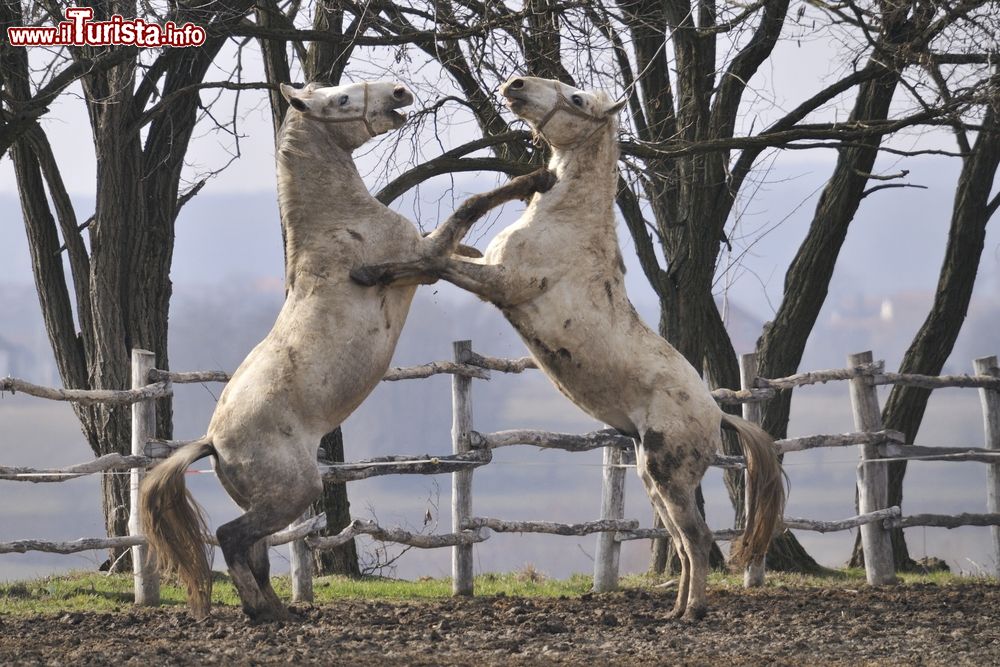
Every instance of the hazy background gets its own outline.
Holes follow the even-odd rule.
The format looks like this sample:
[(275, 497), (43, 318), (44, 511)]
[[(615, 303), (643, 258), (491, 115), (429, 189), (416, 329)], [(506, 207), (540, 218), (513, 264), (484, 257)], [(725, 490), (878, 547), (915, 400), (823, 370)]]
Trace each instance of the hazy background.
[[(241, 156), (182, 210), (177, 226), (170, 327), (171, 368), (178, 370), (217, 369), (232, 371), (269, 329), (283, 299), (282, 251), (274, 189), (272, 134), (263, 96), (243, 93)], [(928, 188), (887, 190), (864, 199), (839, 260), (828, 299), (808, 345), (801, 370), (843, 367), (847, 354), (870, 349), (894, 370), (930, 306), (945, 245), (957, 168), (956, 159), (889, 157), (879, 161), (878, 174), (910, 169), (909, 181)], [(833, 151), (773, 151), (763, 160), (754, 197), (741, 203), (733, 241), (740, 263), (720, 271), (717, 291), (737, 352), (751, 351), (762, 327), (781, 300), (784, 271), (806, 231), (819, 191), (832, 166)], [(493, 464), (475, 471), (474, 513), (481, 516), (568, 522), (597, 519), (600, 506), (600, 452), (573, 454), (522, 447), (497, 450)], [(11, 167), (7, 157), (0, 159), (0, 372), (47, 385), (60, 385), (40, 315)], [(348, 461), (388, 454), (450, 453), (450, 378), (384, 383), (343, 426)], [(516, 335), (493, 308), (446, 284), (420, 288), (393, 363), (401, 366), (451, 358), (451, 340), (471, 339), (476, 351), (505, 357), (527, 354)], [(27, 538), (66, 540), (104, 534), (96, 477), (55, 484), (0, 483), (0, 541)], [(21, 396), (0, 397), (0, 464), (48, 467), (80, 462), (92, 456), (69, 406)], [(535, 428), (579, 432), (601, 427), (556, 392), (539, 372), (473, 382), (475, 429)], [(429, 508), (441, 532), (449, 531), (449, 477), (396, 476), (351, 483), (352, 515), (418, 531)], [(820, 519), (854, 516), (855, 448), (790, 454), (785, 463), (792, 483), (787, 515)], [(591, 569), (595, 538), (497, 534), (475, 548), (477, 571), (511, 570), (529, 563), (553, 577)], [(911, 463), (906, 481), (904, 512), (985, 512), (985, 466), (977, 463)], [(1000, 353), (1000, 237), (994, 225), (988, 235), (980, 276), (965, 327), (944, 373), (969, 373), (973, 358)], [(82, 219), (93, 209), (94, 156), (81, 102), (71, 95), (60, 98), (43, 121), (61, 162)], [(982, 446), (982, 422), (976, 390), (943, 390), (932, 398), (917, 444)], [(976, 572), (992, 563), (987, 528), (917, 529), (907, 531), (912, 556), (943, 556), (954, 569)], [(854, 431), (846, 383), (797, 390), (793, 403), (790, 436)], [(494, 176), (433, 180), (393, 206), (429, 230), (466, 194), (493, 187)], [(818, 55), (775, 58), (760, 87), (776, 113), (819, 73), (836, 74), (820, 48)], [(193, 438), (203, 434), (222, 385), (176, 386), (175, 438)], [(32, 553), (0, 556), (0, 578), (12, 579), (97, 565), (106, 555), (93, 552), (68, 557)], [(628, 267), (627, 288), (644, 319), (655, 326), (659, 316), (655, 299), (638, 266), (627, 230), (618, 229)], [(208, 133), (193, 140), (188, 167), (192, 175), (222, 166), (236, 149), (230, 137)], [(237, 513), (212, 474), (189, 476), (188, 482), (215, 527)], [(823, 535), (799, 531), (797, 536), (822, 564), (840, 565), (850, 556), (854, 531)], [(406, 157), (406, 146), (395, 147), (396, 162), (383, 159), (395, 139), (387, 137), (359, 155), (360, 169), (374, 191)], [(449, 550), (411, 550), (398, 561), (396, 574), (405, 578), (450, 573)], [(733, 515), (718, 470), (706, 477), (707, 515), (712, 528), (730, 527)], [(649, 526), (652, 514), (637, 478), (628, 475), (626, 516)], [(514, 204), (475, 227), (470, 238), (481, 248), (520, 208)], [(648, 543), (636, 541), (623, 546), (622, 571), (643, 571), (648, 565)], [(942, 135), (912, 135), (897, 139), (907, 145), (950, 144)], [(462, 141), (463, 128), (449, 128), (441, 138), (442, 151)], [(272, 551), (276, 570), (286, 568), (284, 548)]]

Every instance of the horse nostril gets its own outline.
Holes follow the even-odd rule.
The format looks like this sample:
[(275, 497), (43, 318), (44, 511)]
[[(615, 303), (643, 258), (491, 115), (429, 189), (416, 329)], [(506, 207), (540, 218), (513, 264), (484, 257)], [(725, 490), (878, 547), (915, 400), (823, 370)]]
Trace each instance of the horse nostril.
[(519, 78), (511, 81), (510, 82), (508, 87), (515, 90), (520, 89), (524, 87), (524, 80)]
[(393, 92), (393, 97), (398, 100), (405, 98), (406, 94), (407, 94), (407, 90), (404, 86), (400, 85), (395, 88)]

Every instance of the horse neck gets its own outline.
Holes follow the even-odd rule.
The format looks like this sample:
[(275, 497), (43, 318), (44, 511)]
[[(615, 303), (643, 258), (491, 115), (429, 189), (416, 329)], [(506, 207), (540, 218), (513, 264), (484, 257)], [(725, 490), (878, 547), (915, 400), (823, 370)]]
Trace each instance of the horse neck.
[(557, 177), (557, 184), (543, 199), (546, 208), (557, 209), (562, 216), (568, 211), (579, 211), (584, 219), (599, 217), (603, 219), (612, 214), (617, 185), (618, 173), (615, 167), (619, 155), (616, 126), (610, 123), (607, 127), (598, 131), (592, 139), (577, 147), (567, 148), (554, 148), (548, 167)]
[(383, 208), (381, 204), (371, 196), (359, 174), (349, 151), (338, 144), (326, 124), (308, 120), (299, 114), (290, 114), (282, 128), (277, 145), (277, 157), (278, 195), (284, 229), (287, 255), (289, 259), (316, 251), (323, 252), (325, 241), (331, 238), (331, 232), (356, 224), (366, 218), (366, 212)]

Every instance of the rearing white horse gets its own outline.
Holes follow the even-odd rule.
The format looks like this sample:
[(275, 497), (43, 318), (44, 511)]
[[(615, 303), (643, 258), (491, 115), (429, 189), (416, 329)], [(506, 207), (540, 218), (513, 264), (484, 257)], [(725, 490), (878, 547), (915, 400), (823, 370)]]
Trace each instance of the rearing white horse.
[(362, 267), (351, 274), (360, 284), (386, 284), (431, 272), (495, 304), (519, 333), (538, 364), (561, 391), (588, 414), (636, 438), (637, 470), (681, 557), (682, 574), (673, 615), (692, 621), (705, 615), (705, 590), (712, 535), (695, 504), (695, 490), (721, 444), (720, 427), (737, 431), (748, 461), (748, 516), (743, 540), (734, 546), (734, 562), (745, 563), (763, 558), (785, 502), (781, 471), (771, 438), (757, 426), (721, 411), (697, 371), (669, 343), (643, 323), (627, 297), (613, 211), (618, 175), (617, 113), (624, 103), (613, 104), (605, 94), (586, 92), (552, 80), (518, 76), (500, 88), (511, 110), (530, 124), (554, 148), (549, 166), (559, 180), (550, 191), (535, 196), (522, 218), (495, 236), (481, 260), (425, 254), (410, 262)]
[(323, 489), (316, 459), (321, 438), (340, 424), (374, 388), (387, 370), (415, 290), (415, 285), (364, 289), (350, 281), (347, 269), (362, 263), (405, 257), (419, 251), (452, 252), (464, 230), (495, 203), (530, 195), (536, 188), (551, 185), (551, 175), (536, 171), (464, 204), (452, 219), (452, 224), (423, 239), (412, 223), (371, 197), (355, 166), (350, 153), (375, 136), (400, 127), (406, 118), (395, 110), (413, 103), (412, 93), (400, 84), (383, 82), (327, 87), (312, 84), (301, 90), (282, 85), (281, 90), (291, 106), (277, 140), (278, 196), (286, 231), (287, 297), (271, 332), (244, 359), (221, 395), (205, 437), (183, 447), (151, 471), (141, 487), (141, 510), (148, 540), (162, 567), (177, 570), (186, 587), (193, 615), (199, 619), (209, 613), (211, 574), (204, 546), (205, 522), (185, 489), (183, 472), (195, 460), (211, 455), (221, 483), (245, 514), (217, 528), (217, 538), (246, 613), (255, 621), (282, 619), (287, 613), (270, 584), (266, 537), (297, 519)]

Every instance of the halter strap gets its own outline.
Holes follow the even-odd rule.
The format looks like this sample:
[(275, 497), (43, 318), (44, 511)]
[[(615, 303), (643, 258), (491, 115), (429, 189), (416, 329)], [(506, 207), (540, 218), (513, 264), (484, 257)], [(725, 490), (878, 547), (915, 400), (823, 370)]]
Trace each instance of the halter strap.
[[(558, 81), (553, 81), (552, 85), (557, 95), (556, 103), (543, 117), (536, 127), (537, 133), (543, 136), (550, 145), (561, 150), (570, 150), (581, 146), (592, 138), (609, 120), (609, 116), (596, 116), (582, 110), (567, 100)], [(563, 111), (598, 124), (594, 129), (579, 141), (564, 145), (559, 145), (544, 137), (543, 128), (554, 116), (559, 111)]]
[(369, 85), (367, 81), (363, 83), (364, 98), (363, 99), (363, 109), (360, 117), (326, 118), (315, 119), (321, 122), (332, 123), (338, 123), (362, 121), (371, 138), (377, 136), (377, 134), (372, 126), (367, 114), (369, 103)]

